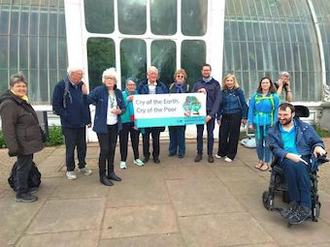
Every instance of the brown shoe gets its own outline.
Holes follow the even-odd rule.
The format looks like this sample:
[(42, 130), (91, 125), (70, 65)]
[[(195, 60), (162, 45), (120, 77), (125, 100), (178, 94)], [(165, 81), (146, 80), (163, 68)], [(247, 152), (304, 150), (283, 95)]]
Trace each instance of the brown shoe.
[(214, 159), (213, 155), (209, 155), (208, 158), (208, 162), (210, 163), (214, 163)]
[(202, 159), (202, 154), (197, 154), (197, 155), (194, 160), (196, 162), (200, 162)]

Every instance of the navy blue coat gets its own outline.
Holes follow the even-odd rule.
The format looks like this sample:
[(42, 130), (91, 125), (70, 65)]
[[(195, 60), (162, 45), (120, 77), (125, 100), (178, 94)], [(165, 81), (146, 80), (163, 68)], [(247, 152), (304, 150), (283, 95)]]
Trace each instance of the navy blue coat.
[[(108, 100), (109, 94), (108, 89), (105, 85), (101, 85), (92, 90), (88, 96), (87, 95), (87, 100), (88, 104), (95, 104), (96, 108), (94, 122), (93, 130), (97, 133), (108, 133), (107, 122)], [(126, 108), (121, 90), (117, 89), (115, 89), (115, 93), (117, 104), (119, 108), (123, 112), (120, 114), (123, 114), (126, 110)], [(121, 119), (118, 115), (118, 133), (122, 128), (122, 124)]]
[[(81, 128), (91, 123), (91, 119), (89, 107), (87, 103), (87, 95), (82, 94), (82, 88), (83, 82), (81, 81), (77, 86), (77, 88), (74, 87), (69, 80), (67, 76), (57, 84), (54, 89), (53, 96), (52, 104), (53, 110), (56, 114), (60, 116), (61, 122), (62, 127), (71, 128)], [(69, 83), (69, 87), (70, 95), (66, 93), (65, 99), (62, 98), (64, 97), (65, 85), (67, 83)], [(64, 100), (65, 100), (66, 107), (64, 107)]]
[[(139, 83), (137, 88), (138, 94), (149, 94), (148, 80), (145, 80)], [(156, 90), (156, 94), (164, 94), (168, 93), (168, 90), (165, 84), (157, 80)]]
[[(323, 148), (325, 148), (324, 144), (320, 137), (317, 134), (311, 125), (302, 121), (299, 119), (294, 119), (295, 130), (296, 140), (295, 140), (297, 151), (303, 156), (312, 154), (315, 146), (320, 146)], [(280, 123), (276, 122), (268, 131), (267, 141), (267, 145), (269, 146), (273, 153), (281, 163), (288, 152), (284, 150), (284, 145), (280, 131), (279, 127)]]

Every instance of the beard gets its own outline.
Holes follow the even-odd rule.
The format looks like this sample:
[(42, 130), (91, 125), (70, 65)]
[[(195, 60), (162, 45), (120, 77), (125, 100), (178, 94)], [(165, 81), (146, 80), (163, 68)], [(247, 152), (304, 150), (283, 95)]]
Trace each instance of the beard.
[(293, 117), (288, 118), (283, 120), (280, 120), (281, 125), (286, 126), (292, 123)]

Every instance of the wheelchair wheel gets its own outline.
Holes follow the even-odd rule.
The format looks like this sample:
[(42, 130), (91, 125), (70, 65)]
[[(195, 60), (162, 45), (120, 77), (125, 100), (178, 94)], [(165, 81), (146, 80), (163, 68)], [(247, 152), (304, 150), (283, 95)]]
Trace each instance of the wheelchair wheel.
[(271, 208), (271, 200), (269, 191), (264, 191), (262, 197), (264, 207), (268, 210), (272, 209)]
[(282, 194), (282, 201), (286, 203), (289, 203), (290, 201), (290, 199), (287, 191), (284, 191)]

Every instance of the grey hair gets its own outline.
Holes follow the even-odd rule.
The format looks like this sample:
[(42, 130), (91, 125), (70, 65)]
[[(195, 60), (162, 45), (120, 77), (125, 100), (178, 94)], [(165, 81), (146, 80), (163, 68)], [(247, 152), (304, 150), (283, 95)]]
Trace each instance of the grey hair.
[(102, 82), (104, 83), (105, 81), (105, 77), (111, 77), (115, 78), (115, 81), (117, 84), (118, 80), (118, 73), (117, 73), (115, 68), (111, 67), (113, 68), (109, 68), (103, 71), (102, 78)]
[(158, 73), (158, 71), (157, 67), (153, 66), (151, 66), (147, 69), (147, 73), (152, 72), (153, 71)]
[(21, 71), (17, 73), (10, 76), (10, 87), (12, 87), (17, 83), (22, 82), (26, 84), (27, 86), (27, 82), (23, 73), (23, 71), (22, 73)]
[(290, 78), (290, 74), (286, 71), (283, 71), (279, 72), (279, 78), (281, 78), (285, 77)]
[(69, 66), (67, 69), (67, 74), (70, 75), (74, 72), (79, 71), (83, 71), (85, 70), (81, 67), (77, 66)]

